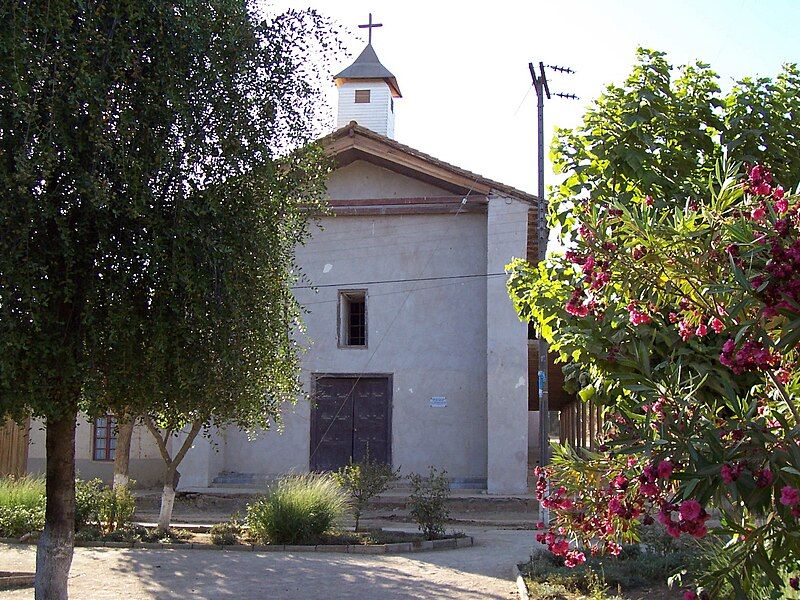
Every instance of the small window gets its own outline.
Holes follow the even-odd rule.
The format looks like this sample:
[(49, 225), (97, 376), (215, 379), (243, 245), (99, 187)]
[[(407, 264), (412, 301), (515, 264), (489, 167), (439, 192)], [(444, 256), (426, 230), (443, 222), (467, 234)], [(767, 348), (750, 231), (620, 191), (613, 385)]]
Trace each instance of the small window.
[(105, 416), (96, 418), (94, 423), (93, 444), (93, 459), (97, 461), (113, 461), (115, 457), (116, 439), (115, 431), (116, 429), (116, 418), (112, 415)]
[(394, 98), (390, 97), (390, 112), (393, 113), (394, 111), (394, 104), (393, 99)]
[(339, 347), (367, 347), (367, 327), (366, 290), (349, 290), (347, 291), (340, 291), (339, 302)]
[(370, 103), (370, 90), (355, 90), (355, 103)]

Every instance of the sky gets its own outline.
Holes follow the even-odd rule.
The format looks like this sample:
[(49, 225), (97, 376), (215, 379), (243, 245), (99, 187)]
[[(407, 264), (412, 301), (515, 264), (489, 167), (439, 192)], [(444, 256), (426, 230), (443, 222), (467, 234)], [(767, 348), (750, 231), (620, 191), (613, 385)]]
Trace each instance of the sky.
[[(367, 22), (369, 12), (383, 27), (373, 30), (373, 45), (382, 63), (395, 75), (404, 97), (395, 101), (395, 139), (435, 157), (525, 191), (536, 192), (536, 97), (532, 88), (528, 62), (568, 66), (577, 72), (573, 75), (548, 74), (551, 91), (575, 93), (581, 100), (552, 99), (545, 104), (545, 140), (548, 147), (555, 127), (576, 127), (587, 105), (610, 83), (622, 81), (632, 68), (638, 46), (664, 51), (673, 66), (702, 59), (718, 73), (723, 90), (744, 76), (775, 76), (783, 63), (800, 61), (800, 38), (795, 31), (800, 21), (800, 0), (577, 0), (512, 2), (501, 0), (487, 2), (400, 0), (276, 0), (267, 4), (274, 10), (312, 7), (345, 27), (349, 57), (342, 57), (341, 68), (348, 66), (366, 45), (366, 31), (356, 26)], [(333, 82), (328, 90), (332, 110), (337, 100)], [(555, 181), (549, 163), (545, 168), (546, 182)]]

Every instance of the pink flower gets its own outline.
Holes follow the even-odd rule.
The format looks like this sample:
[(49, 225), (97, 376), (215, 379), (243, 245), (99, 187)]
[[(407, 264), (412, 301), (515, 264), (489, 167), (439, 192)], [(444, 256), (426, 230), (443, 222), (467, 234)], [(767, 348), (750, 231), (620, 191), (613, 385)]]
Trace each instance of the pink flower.
[(556, 541), (550, 546), (550, 550), (554, 555), (559, 556), (564, 556), (569, 549), (569, 544), (566, 540), (563, 539)]
[(683, 594), (683, 600), (698, 600), (698, 597), (696, 592), (692, 590), (685, 590)]
[(694, 329), (689, 322), (685, 319), (680, 321), (678, 326), (679, 334), (683, 341), (687, 341), (693, 337), (695, 333)]
[(671, 522), (666, 525), (667, 534), (676, 539), (680, 537), (681, 533), (680, 528), (677, 523)]
[(674, 466), (672, 462), (668, 460), (662, 460), (658, 465), (657, 469), (658, 477), (664, 479), (669, 479), (674, 469)]
[(740, 463), (735, 466), (725, 463), (722, 467), (720, 471), (720, 475), (723, 481), (727, 485), (729, 485), (738, 479), (741, 474), (744, 466)]
[(789, 584), (792, 589), (796, 590), (800, 590), (800, 578), (796, 576), (789, 578)]
[(791, 486), (786, 486), (782, 487), (780, 502), (785, 506), (792, 506), (796, 505), (800, 503), (800, 490)]
[(709, 320), (709, 325), (717, 334), (722, 333), (725, 327), (723, 322), (717, 317), (714, 317)]
[(648, 206), (653, 206), (654, 202), (653, 198), (649, 195), (648, 194), (645, 198), (645, 204)]
[(707, 329), (705, 324), (701, 323), (700, 323), (696, 329), (695, 334), (699, 337), (703, 337), (708, 334), (707, 333)]
[(576, 550), (572, 550), (567, 553), (565, 560), (565, 567), (572, 568), (578, 565), (585, 563), (586, 559), (585, 555), (583, 552)]
[(702, 512), (702, 506), (695, 499), (686, 499), (680, 505), (679, 513), (682, 519), (688, 521), (693, 521), (699, 518)]
[(650, 497), (657, 496), (658, 494), (658, 489), (656, 485), (651, 483), (645, 483), (640, 486), (640, 491), (642, 495)]
[(750, 215), (752, 219), (759, 222), (763, 220), (766, 215), (766, 209), (762, 206), (758, 206), (752, 210)]
[(764, 488), (770, 486), (773, 482), (774, 478), (773, 474), (769, 468), (765, 468), (756, 473), (756, 485), (760, 488)]

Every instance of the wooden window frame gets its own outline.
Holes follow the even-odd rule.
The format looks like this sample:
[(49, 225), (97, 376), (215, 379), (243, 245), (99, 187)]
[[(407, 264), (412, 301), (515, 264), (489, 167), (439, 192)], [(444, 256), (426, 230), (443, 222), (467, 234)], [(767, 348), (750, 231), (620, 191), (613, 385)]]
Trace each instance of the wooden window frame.
[[(340, 348), (353, 349), (367, 349), (369, 341), (368, 328), (368, 293), (366, 289), (344, 289), (338, 291), (337, 314), (337, 345)], [(364, 344), (349, 344), (349, 316), (345, 309), (346, 303), (355, 296), (363, 297), (364, 309)]]
[[(98, 462), (113, 462), (115, 458), (116, 444), (116, 416), (108, 414), (100, 417), (96, 417), (93, 421), (92, 436), (92, 460)], [(104, 440), (104, 448), (98, 448), (98, 442), (100, 439)], [(100, 419), (105, 419), (106, 422), (104, 426), (97, 425)], [(98, 458), (98, 451), (102, 453)]]
[(362, 103), (367, 104), (371, 103), (371, 89), (362, 89), (360, 90), (355, 90), (355, 103)]

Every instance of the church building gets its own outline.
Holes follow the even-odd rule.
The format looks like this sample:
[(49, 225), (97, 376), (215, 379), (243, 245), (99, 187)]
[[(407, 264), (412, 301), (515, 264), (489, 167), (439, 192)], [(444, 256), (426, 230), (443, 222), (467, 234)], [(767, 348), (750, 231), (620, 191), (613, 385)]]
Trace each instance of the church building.
[[(180, 489), (264, 483), (284, 473), (333, 470), (367, 455), (400, 468), (403, 474), (426, 471), (429, 466), (446, 470), (454, 488), (484, 489), (491, 493), (526, 493), (531, 450), (539, 443), (538, 419), (531, 418), (529, 381), (536, 378), (535, 343), (529, 340), (527, 325), (519, 320), (506, 291), (504, 267), (515, 257), (535, 256), (535, 196), (445, 162), (395, 140), (395, 105), (403, 98), (397, 79), (380, 61), (370, 41), (355, 61), (334, 77), (338, 92), (337, 129), (321, 141), (336, 163), (327, 185), (330, 209), (305, 245), (298, 247), (296, 261), (309, 281), (296, 285), (296, 298), (306, 310), (301, 377), (308, 397), (285, 409), (283, 431), (270, 430), (253, 436), (233, 428), (196, 441), (181, 465)], [(76, 468), (83, 477), (101, 476), (110, 480), (114, 438), (110, 419), (79, 427)], [(131, 453), (131, 476), (142, 485), (157, 485), (162, 470), (158, 453), (146, 430), (137, 428)], [(44, 433), (33, 425), (27, 470), (44, 470)]]

